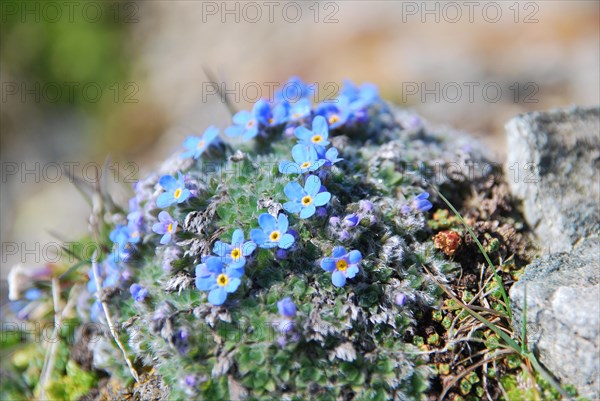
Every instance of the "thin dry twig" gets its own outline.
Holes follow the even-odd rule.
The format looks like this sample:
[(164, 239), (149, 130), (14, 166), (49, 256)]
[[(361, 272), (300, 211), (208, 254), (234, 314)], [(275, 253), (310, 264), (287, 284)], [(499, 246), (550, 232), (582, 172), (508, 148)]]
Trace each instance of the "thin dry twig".
[[(91, 262), (93, 275), (96, 286), (96, 296), (101, 304), (103, 313), (107, 322), (111, 336), (120, 350), (124, 358), (130, 372), (135, 381), (139, 384), (139, 376), (127, 354), (125, 349), (116, 332), (114, 324), (109, 311), (108, 305), (102, 296), (102, 285), (98, 268), (98, 250), (96, 249), (93, 254)], [(97, 244), (100, 244), (100, 227), (99, 227), (104, 209), (103, 196), (103, 192), (98, 182), (95, 183), (95, 191), (92, 195), (92, 212), (89, 221), (90, 229)]]
[(92, 260), (92, 270), (97, 290), (96, 294), (98, 299), (101, 303), (103, 312), (107, 322), (111, 336), (121, 351), (131, 374), (135, 381), (139, 383), (139, 378), (138, 374), (129, 358), (125, 349), (123, 345), (119, 339), (117, 334), (115, 330), (115, 327), (110, 314), (107, 303), (103, 300), (101, 295), (102, 287), (98, 271), (97, 255), (97, 251), (95, 251)]
[(59, 333), (63, 316), (60, 309), (60, 285), (59, 280), (54, 276), (51, 281), (52, 283), (52, 291), (54, 311), (54, 323), (53, 338), (55, 341), (51, 342), (50, 347), (45, 356), (44, 364), (40, 376), (40, 390), (41, 388), (40, 399), (46, 399), (45, 388), (54, 368), (56, 357), (57, 347), (59, 340)]

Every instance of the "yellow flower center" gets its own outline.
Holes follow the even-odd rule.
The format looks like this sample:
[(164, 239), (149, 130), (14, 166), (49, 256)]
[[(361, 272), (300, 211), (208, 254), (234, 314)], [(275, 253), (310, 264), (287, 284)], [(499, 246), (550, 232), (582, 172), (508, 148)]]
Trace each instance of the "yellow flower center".
[(321, 135), (314, 135), (311, 140), (312, 140), (313, 143), (318, 143), (322, 141), (322, 139), (323, 139)]
[(299, 113), (295, 113), (291, 116), (295, 119), (297, 119), (301, 117), (301, 114)]
[(268, 118), (268, 123), (271, 124), (274, 122), (274, 118), (270, 118), (269, 120)]
[(343, 259), (341, 259), (336, 262), (336, 269), (340, 271), (346, 271), (348, 267), (348, 263)]
[(241, 255), (241, 252), (239, 248), (234, 248), (231, 252), (231, 256), (234, 260), (238, 259)]
[(200, 140), (197, 146), (198, 150), (199, 149), (203, 147), (204, 147), (205, 143), (205, 141), (204, 140)]
[(217, 278), (217, 284), (220, 286), (226, 286), (228, 283), (229, 279), (226, 274), (221, 273)]
[(173, 223), (169, 223), (168, 228), (167, 226), (167, 231), (170, 233), (174, 232), (173, 231)]
[(270, 235), (269, 236), (270, 240), (274, 242), (278, 241), (280, 239), (280, 235), (281, 236), (279, 231), (272, 231)]
[(249, 128), (253, 127), (255, 123), (255, 120), (251, 119), (253, 120), (249, 120), (246, 125)]
[(304, 206), (307, 206), (311, 204), (313, 200), (311, 196), (307, 195), (308, 196), (304, 196), (301, 201)]
[(340, 119), (338, 115), (334, 114), (335, 115), (331, 115), (328, 120), (329, 124), (333, 124), (339, 121)]
[(178, 188), (174, 191), (174, 195), (173, 195), (175, 199), (179, 199), (180, 195), (181, 197), (182, 191), (180, 188)]
[(302, 163), (300, 167), (303, 169), (310, 167), (311, 163), (309, 162), (305, 162), (303, 163)]

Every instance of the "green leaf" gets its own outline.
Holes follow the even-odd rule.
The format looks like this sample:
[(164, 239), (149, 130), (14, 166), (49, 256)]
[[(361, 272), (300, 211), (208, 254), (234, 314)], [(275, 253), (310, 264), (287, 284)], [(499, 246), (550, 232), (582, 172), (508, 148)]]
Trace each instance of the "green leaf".
[(260, 365), (264, 364), (265, 360), (266, 360), (265, 349), (264, 347), (255, 347), (250, 350), (249, 355), (250, 360), (254, 363), (258, 365)]

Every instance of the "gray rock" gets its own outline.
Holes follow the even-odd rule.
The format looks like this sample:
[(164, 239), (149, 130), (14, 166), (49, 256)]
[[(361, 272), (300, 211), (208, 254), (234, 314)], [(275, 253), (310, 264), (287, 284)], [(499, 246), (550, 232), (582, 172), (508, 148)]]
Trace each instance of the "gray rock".
[(600, 108), (575, 108), (531, 113), (514, 118), (507, 124), (508, 146), (506, 177), (515, 196), (523, 200), (523, 211), (526, 219), (538, 236), (544, 256), (527, 265), (523, 277), (509, 290), (514, 315), (513, 325), (516, 332), (520, 332), (526, 289), (527, 299), (527, 342), (537, 354), (541, 363), (564, 384), (574, 384), (580, 395), (595, 399), (600, 398), (600, 217), (599, 213), (600, 187), (599, 173), (600, 161)]
[(514, 317), (513, 324), (516, 332), (520, 332), (524, 302), (525, 288), (527, 295), (527, 340), (530, 348), (536, 352), (541, 363), (564, 384), (573, 384), (581, 395), (594, 399), (600, 398), (600, 311), (600, 264), (598, 256), (600, 238), (586, 239), (570, 253), (559, 253), (542, 257), (536, 260), (527, 267), (523, 276), (510, 290), (510, 295)]
[(513, 118), (507, 125), (508, 149), (506, 168), (506, 177), (515, 196), (523, 200), (523, 211), (526, 219), (538, 235), (545, 254), (568, 251), (581, 239), (598, 234), (598, 227), (600, 223), (599, 205), (600, 195), (600, 108), (574, 108), (530, 113)]

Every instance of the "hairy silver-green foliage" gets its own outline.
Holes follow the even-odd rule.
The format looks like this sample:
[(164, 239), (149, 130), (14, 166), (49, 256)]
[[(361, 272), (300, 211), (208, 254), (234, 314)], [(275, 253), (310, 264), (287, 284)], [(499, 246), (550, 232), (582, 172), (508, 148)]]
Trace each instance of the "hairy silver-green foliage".
[[(249, 233), (261, 213), (277, 214), (286, 200), (283, 190), (290, 177), (278, 173), (277, 164), (289, 156), (292, 140), (276, 133), (237, 150), (222, 145), (198, 161), (180, 159), (177, 155), (163, 164), (158, 173), (145, 178), (136, 186), (148, 231), (159, 212), (154, 206), (160, 174), (182, 171), (198, 195), (177, 207), (174, 217), (183, 224), (174, 244), (157, 248), (158, 236), (146, 235), (131, 270), (136, 280), (149, 291), (145, 302), (134, 302), (125, 296), (114, 296), (109, 300), (112, 312), (127, 334), (129, 347), (140, 365), (152, 366), (168, 385), (173, 399), (308, 399), (403, 400), (422, 399), (430, 373), (426, 358), (410, 341), (419, 311), (438, 306), (440, 291), (423, 266), (443, 283), (456, 267), (433, 248), (422, 212), (401, 213), (401, 208), (420, 192), (433, 188), (456, 183), (434, 169), (455, 161), (479, 160), (458, 135), (433, 132), (415, 121), (416, 116), (404, 111), (392, 111), (384, 104), (370, 107), (368, 123), (332, 131), (329, 137), (343, 159), (322, 180), (333, 197), (324, 216), (303, 220), (290, 216), (290, 226), (299, 234), (292, 250), (275, 254), (273, 250), (260, 248), (247, 260), (246, 275), (241, 285), (222, 306), (212, 306), (194, 284), (194, 269), (218, 238), (229, 238), (237, 227)], [(338, 245), (361, 251), (363, 258), (359, 274), (340, 289), (331, 284), (331, 275), (320, 269), (318, 261)], [(287, 296), (299, 307), (292, 329), (282, 334), (277, 327), (281, 320), (275, 303)], [(362, 201), (372, 201), (373, 209), (362, 213), (360, 224), (349, 229), (328, 220), (331, 216), (343, 217), (360, 209)], [(101, 352), (102, 342), (90, 345), (94, 353)]]

